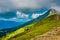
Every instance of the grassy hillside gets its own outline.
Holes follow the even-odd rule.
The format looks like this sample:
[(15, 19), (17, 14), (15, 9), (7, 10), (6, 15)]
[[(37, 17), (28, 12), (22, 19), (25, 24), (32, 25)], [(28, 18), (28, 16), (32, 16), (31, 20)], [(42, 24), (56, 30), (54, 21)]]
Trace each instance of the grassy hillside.
[(33, 38), (30, 39), (33, 40), (60, 40), (60, 26), (56, 28), (55, 28), (48, 32), (43, 34), (44, 35), (38, 35)]
[(58, 27), (60, 25), (60, 21), (55, 19), (55, 15), (51, 16), (50, 16), (40, 21), (38, 21), (32, 24), (26, 26), (17, 30), (13, 32), (8, 34), (0, 39), (1, 40), (29, 40), (34, 37), (38, 35), (41, 35), (53, 29), (54, 28)]

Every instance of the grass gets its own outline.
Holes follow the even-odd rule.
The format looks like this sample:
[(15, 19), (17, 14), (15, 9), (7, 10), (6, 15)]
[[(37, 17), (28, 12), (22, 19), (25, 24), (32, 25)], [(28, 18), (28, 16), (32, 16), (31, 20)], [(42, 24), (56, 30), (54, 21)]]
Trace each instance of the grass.
[(41, 35), (53, 29), (54, 28), (58, 27), (60, 25), (60, 21), (59, 20), (55, 20), (54, 18), (54, 14), (53, 16), (48, 17), (40, 21), (38, 21), (32, 24), (26, 26), (15, 31), (6, 35), (7, 36), (2, 37), (1, 40), (29, 40), (34, 37), (38, 35)]

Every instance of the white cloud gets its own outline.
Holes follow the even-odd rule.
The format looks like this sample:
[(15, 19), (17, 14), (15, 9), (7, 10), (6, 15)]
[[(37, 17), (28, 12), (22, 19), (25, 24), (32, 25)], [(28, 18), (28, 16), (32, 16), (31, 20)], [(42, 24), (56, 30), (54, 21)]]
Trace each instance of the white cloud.
[(17, 11), (16, 14), (18, 18), (28, 18), (29, 15), (27, 14), (25, 14), (21, 12)]
[(8, 21), (12, 21), (19, 22), (17, 21), (18, 19), (19, 18), (14, 18), (16, 17), (8, 19), (2, 18), (0, 18), (0, 20)]
[(18, 19), (15, 17), (9, 19), (16, 20)]
[(40, 14), (32, 14), (32, 18), (34, 19), (40, 16)]
[(42, 13), (35, 13), (37, 14), (33, 13), (32, 16), (33, 20), (34, 19), (40, 16), (45, 14), (48, 10)]
[(56, 6), (52, 6), (51, 8), (56, 10), (56, 11), (60, 12), (60, 7)]
[(13, 18), (8, 19), (2, 18), (0, 18), (0, 20), (7, 21), (11, 21), (18, 22), (22, 23), (20, 22), (24, 23), (29, 21), (33, 19), (20, 19), (15, 17)]
[(0, 20), (9, 21), (21, 22), (24, 22), (23, 19), (19, 19), (14, 17), (14, 18), (7, 19), (3, 18), (0, 18)]

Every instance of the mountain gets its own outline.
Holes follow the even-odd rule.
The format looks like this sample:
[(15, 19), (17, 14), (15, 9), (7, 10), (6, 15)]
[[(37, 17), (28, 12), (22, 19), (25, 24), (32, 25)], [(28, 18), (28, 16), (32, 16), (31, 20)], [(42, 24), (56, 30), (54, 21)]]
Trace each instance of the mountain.
[(2, 40), (29, 40), (34, 37), (38, 35), (41, 35), (59, 26), (60, 26), (60, 18), (59, 20), (55, 19), (55, 18), (57, 14), (53, 15), (52, 15), (45, 18), (41, 20), (38, 20), (38, 21), (31, 24), (27, 25), (22, 28), (18, 29), (15, 31), (10, 33), (3, 37), (2, 36)]
[(33, 23), (43, 19), (47, 17), (48, 16), (55, 15), (57, 11), (55, 9), (51, 9), (49, 10), (44, 14), (40, 16), (39, 17), (34, 19), (27, 22), (22, 25), (21, 24), (18, 28), (22, 27), (20, 26), (24, 27), (25, 26)]
[(58, 12), (54, 9), (50, 9), (49, 17), (51, 15), (57, 14), (56, 13)]
[(0, 20), (0, 30), (3, 29), (14, 27), (20, 25), (20, 23), (18, 22), (12, 21), (8, 21)]
[(21, 25), (17, 28), (24, 27), (25, 26), (33, 23), (43, 19), (49, 15), (50, 14), (50, 10), (49, 10), (44, 14), (42, 15), (37, 18), (34, 19), (27, 22), (22, 25)]
[(16, 29), (17, 28), (13, 28), (19, 25), (21, 25), (19, 22), (9, 21), (0, 20), (0, 37), (6, 35), (6, 33), (10, 33), (11, 31), (15, 31)]
[[(38, 20), (41, 20), (49, 15), (50, 10), (48, 10), (44, 15), (42, 15), (35, 19), (32, 20), (30, 21), (29, 21), (21, 25), (21, 24), (18, 23), (15, 23), (15, 22), (4, 21), (2, 22), (2, 20), (0, 24), (1, 24), (1, 26), (5, 27), (6, 26), (6, 29), (0, 30), (0, 31), (2, 31), (2, 32), (0, 32), (0, 37), (1, 37), (5, 35), (8, 33), (12, 32), (27, 25), (31, 24), (38, 21)], [(2, 25), (3, 23), (4, 22), (4, 25)], [(18, 27), (17, 25), (19, 25)], [(10, 27), (9, 29), (8, 27)], [(10, 29), (12, 29), (10, 30)], [(9, 23), (9, 24), (8, 23)], [(8, 24), (8, 25), (7, 25)], [(13, 27), (12, 26), (13, 26)], [(11, 28), (12, 27), (12, 28)]]

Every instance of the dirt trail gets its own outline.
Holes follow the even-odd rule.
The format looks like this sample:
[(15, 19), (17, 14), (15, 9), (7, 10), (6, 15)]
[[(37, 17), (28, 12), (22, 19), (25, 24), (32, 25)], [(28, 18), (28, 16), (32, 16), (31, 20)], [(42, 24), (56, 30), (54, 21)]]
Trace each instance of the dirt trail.
[(53, 29), (53, 30), (46, 33), (42, 35), (36, 36), (37, 37), (30, 39), (33, 40), (60, 40), (60, 26), (55, 29)]

